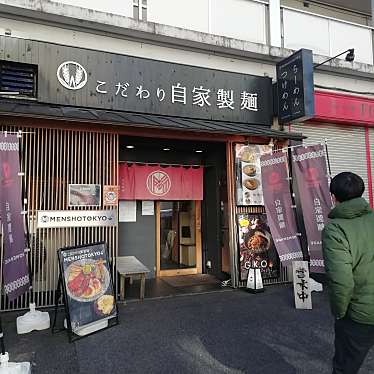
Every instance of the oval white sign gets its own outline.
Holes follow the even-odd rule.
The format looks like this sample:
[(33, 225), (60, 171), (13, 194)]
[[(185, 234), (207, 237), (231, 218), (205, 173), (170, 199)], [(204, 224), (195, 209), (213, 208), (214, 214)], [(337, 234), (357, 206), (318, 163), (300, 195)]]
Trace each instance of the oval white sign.
[(57, 77), (61, 85), (68, 89), (73, 90), (78, 90), (86, 85), (88, 76), (86, 71), (81, 64), (74, 61), (68, 61), (61, 63), (57, 70)]

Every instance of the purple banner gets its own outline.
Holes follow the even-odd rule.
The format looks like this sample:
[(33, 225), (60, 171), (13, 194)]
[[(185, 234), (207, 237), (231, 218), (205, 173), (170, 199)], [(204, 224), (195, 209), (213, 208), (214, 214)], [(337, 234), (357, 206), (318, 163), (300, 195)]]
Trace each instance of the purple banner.
[(324, 273), (324, 265), (322, 253), (322, 241), (321, 234), (332, 206), (331, 197), (329, 191), (326, 163), (326, 153), (323, 145), (316, 145), (305, 147), (295, 147), (292, 151), (292, 159), (300, 195), (303, 215), (308, 242), (310, 258), (310, 272)]
[(0, 211), (2, 219), (3, 231), (3, 242), (4, 248), (3, 269), (4, 289), (10, 301), (15, 299), (29, 290), (30, 285), (25, 242), (24, 224), (21, 212), (21, 187), (20, 178), (18, 174), (20, 169), (19, 162), (19, 143), (16, 135), (10, 135), (0, 134), (0, 175), (1, 181), (0, 185), (1, 207)]
[(294, 260), (302, 260), (303, 256), (299, 240), (297, 236), (297, 229), (289, 186), (287, 163), (287, 154), (280, 151), (272, 154), (261, 156), (261, 173), (265, 207), (267, 215), (268, 223), (280, 260), (284, 264), (289, 264)]

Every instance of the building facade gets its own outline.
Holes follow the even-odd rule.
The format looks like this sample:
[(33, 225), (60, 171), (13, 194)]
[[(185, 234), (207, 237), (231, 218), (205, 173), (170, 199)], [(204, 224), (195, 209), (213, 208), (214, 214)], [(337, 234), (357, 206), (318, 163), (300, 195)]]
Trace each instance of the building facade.
[[(288, 132), (303, 133), (313, 141), (327, 141), (333, 175), (345, 166), (362, 174), (368, 185), (368, 198), (372, 197), (371, 168), (371, 114), (365, 122), (348, 120), (344, 109), (340, 118), (324, 115), (322, 108), (332, 108), (331, 94), (339, 101), (344, 96), (355, 94), (371, 107), (373, 63), (372, 32), (366, 11), (342, 8), (330, 3), (328, 8), (311, 1), (308, 9), (298, 2), (228, 0), (224, 1), (118, 1), (104, 2), (68, 2), (1, 1), (0, 56), (1, 69), (0, 120), (3, 131), (22, 131), (23, 167), (31, 245), (31, 260), (35, 300), (39, 306), (53, 305), (58, 272), (56, 249), (70, 245), (102, 240), (107, 241), (114, 268), (117, 255), (135, 255), (150, 269), (152, 277), (180, 274), (211, 273), (223, 279), (231, 277), (234, 287), (241, 284), (238, 271), (237, 214), (262, 214), (264, 207), (238, 204), (235, 174), (235, 149), (248, 146), (286, 145), (289, 138), (300, 140), (300, 136)], [(349, 48), (355, 48), (356, 61), (335, 60), (315, 71), (316, 99), (316, 117), (312, 121), (280, 128), (273, 118), (272, 86), (276, 62), (302, 47), (313, 49), (316, 64)], [(199, 199), (177, 195), (167, 200), (157, 195), (148, 206), (140, 199), (134, 204), (131, 199), (120, 199), (119, 206), (104, 203), (104, 189), (121, 185), (121, 173), (134, 167), (149, 168), (149, 172), (157, 172), (152, 180), (157, 186), (168, 171), (204, 169), (200, 182), (203, 192)], [(91, 227), (38, 227), (40, 212), (98, 211), (114, 210), (119, 220), (116, 224)], [(100, 205), (72, 206), (70, 199), (70, 185), (100, 185)], [(25, 308), (29, 295), (11, 304), (2, 298), (1, 309)], [(287, 280), (287, 269), (281, 269), (277, 282)], [(347, 31), (352, 39), (337, 37), (341, 30)], [(316, 22), (321, 26), (311, 31), (305, 29)]]

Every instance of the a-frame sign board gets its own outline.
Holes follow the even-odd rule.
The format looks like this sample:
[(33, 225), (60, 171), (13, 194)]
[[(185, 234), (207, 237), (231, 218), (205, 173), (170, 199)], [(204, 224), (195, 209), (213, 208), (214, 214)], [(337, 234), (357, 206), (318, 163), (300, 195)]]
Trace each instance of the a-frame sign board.
[(118, 312), (111, 274), (111, 268), (108, 254), (105, 242), (98, 242), (98, 243), (62, 248), (58, 250), (58, 257), (60, 274), (55, 299), (55, 313), (52, 331), (55, 332), (61, 330), (56, 330), (56, 321), (58, 305), (61, 295), (63, 296), (63, 300), (66, 316), (66, 326), (71, 341), (118, 324)]

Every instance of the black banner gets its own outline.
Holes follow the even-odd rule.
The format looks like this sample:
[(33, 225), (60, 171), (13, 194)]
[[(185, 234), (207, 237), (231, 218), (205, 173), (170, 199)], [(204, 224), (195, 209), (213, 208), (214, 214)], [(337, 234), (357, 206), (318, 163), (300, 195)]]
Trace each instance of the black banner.
[(306, 49), (302, 49), (276, 64), (276, 72), (277, 77), (278, 115), (279, 123), (283, 124), (292, 122), (296, 120), (301, 121), (305, 120), (314, 116), (315, 111), (314, 98), (314, 85), (313, 54), (311, 50)]

